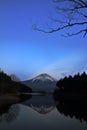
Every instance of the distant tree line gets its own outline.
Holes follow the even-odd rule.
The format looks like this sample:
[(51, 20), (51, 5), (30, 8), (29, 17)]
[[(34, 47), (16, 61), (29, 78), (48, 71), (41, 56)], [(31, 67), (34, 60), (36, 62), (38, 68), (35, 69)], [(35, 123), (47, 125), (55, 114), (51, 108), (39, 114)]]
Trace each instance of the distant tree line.
[(76, 91), (74, 92), (78, 91), (76, 92), (81, 91), (87, 90), (87, 74), (84, 72), (81, 74), (77, 73), (79, 74), (72, 76), (74, 77), (71, 76), (63, 78), (65, 79), (60, 79), (57, 83), (57, 88), (58, 86), (59, 90), (70, 91)]
[(54, 98), (58, 100), (64, 100), (62, 101), (67, 100), (73, 100), (75, 101), (80, 100), (78, 101), (85, 99), (83, 100), (87, 99), (87, 75), (84, 71), (82, 74), (79, 74), (79, 73), (73, 76), (66, 77), (62, 79), (59, 80), (56, 85), (57, 85), (57, 86), (54, 92)]

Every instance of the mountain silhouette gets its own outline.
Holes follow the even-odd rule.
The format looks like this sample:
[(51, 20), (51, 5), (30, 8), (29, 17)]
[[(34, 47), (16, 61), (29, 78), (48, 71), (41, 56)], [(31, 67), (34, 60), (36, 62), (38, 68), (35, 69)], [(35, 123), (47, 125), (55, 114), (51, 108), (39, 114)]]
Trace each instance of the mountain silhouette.
[(28, 86), (32, 88), (32, 91), (40, 91), (49, 92), (53, 92), (56, 86), (56, 82), (57, 82), (54, 78), (49, 75), (45, 73), (43, 74), (41, 74), (32, 79), (24, 81), (25, 82), (21, 82)]

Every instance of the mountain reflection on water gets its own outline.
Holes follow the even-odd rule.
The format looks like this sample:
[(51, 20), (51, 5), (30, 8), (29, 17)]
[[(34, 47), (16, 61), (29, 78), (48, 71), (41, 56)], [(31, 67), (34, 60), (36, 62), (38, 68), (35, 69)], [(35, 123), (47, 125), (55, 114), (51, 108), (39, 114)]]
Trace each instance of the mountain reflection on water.
[(33, 97), (29, 100), (22, 102), (22, 104), (27, 106), (31, 108), (39, 113), (44, 114), (51, 112), (55, 107), (55, 105), (56, 105), (54, 100), (52, 96), (44, 95), (46, 96), (41, 95), (43, 96), (39, 95), (37, 96), (31, 96)]
[(10, 104), (0, 104), (0, 130), (19, 130), (17, 129), (26, 130), (24, 129), (29, 130), (29, 129), (36, 130), (59, 130), (66, 130), (64, 129), (70, 130), (68, 129), (77, 130), (87, 130), (87, 102), (68, 102), (55, 101), (52, 95), (36, 95), (38, 96), (33, 96), (30, 98), (27, 97), (24, 101), (24, 97), (20, 102), (14, 104), (14, 102)]

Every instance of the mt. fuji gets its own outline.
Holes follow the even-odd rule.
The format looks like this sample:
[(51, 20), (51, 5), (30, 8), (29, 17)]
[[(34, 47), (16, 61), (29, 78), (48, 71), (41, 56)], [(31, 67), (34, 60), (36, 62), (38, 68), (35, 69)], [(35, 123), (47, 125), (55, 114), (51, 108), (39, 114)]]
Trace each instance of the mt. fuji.
[(45, 73), (43, 74), (41, 74), (30, 80), (24, 81), (23, 83), (31, 88), (32, 88), (33, 91), (42, 91), (49, 92), (53, 92), (53, 90), (54, 90), (56, 86), (56, 82), (57, 82), (54, 78), (49, 75)]

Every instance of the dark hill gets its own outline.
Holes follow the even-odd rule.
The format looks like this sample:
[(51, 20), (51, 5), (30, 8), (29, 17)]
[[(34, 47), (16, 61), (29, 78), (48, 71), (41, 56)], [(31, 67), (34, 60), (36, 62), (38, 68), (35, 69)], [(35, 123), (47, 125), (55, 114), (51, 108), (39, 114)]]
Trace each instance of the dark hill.
[(4, 73), (5, 72), (0, 72), (0, 94), (7, 93), (17, 93), (24, 92), (22, 93), (27, 92), (31, 92), (32, 91), (31, 88), (27, 87), (26, 85), (22, 84), (19, 82), (12, 81), (11, 77)]

